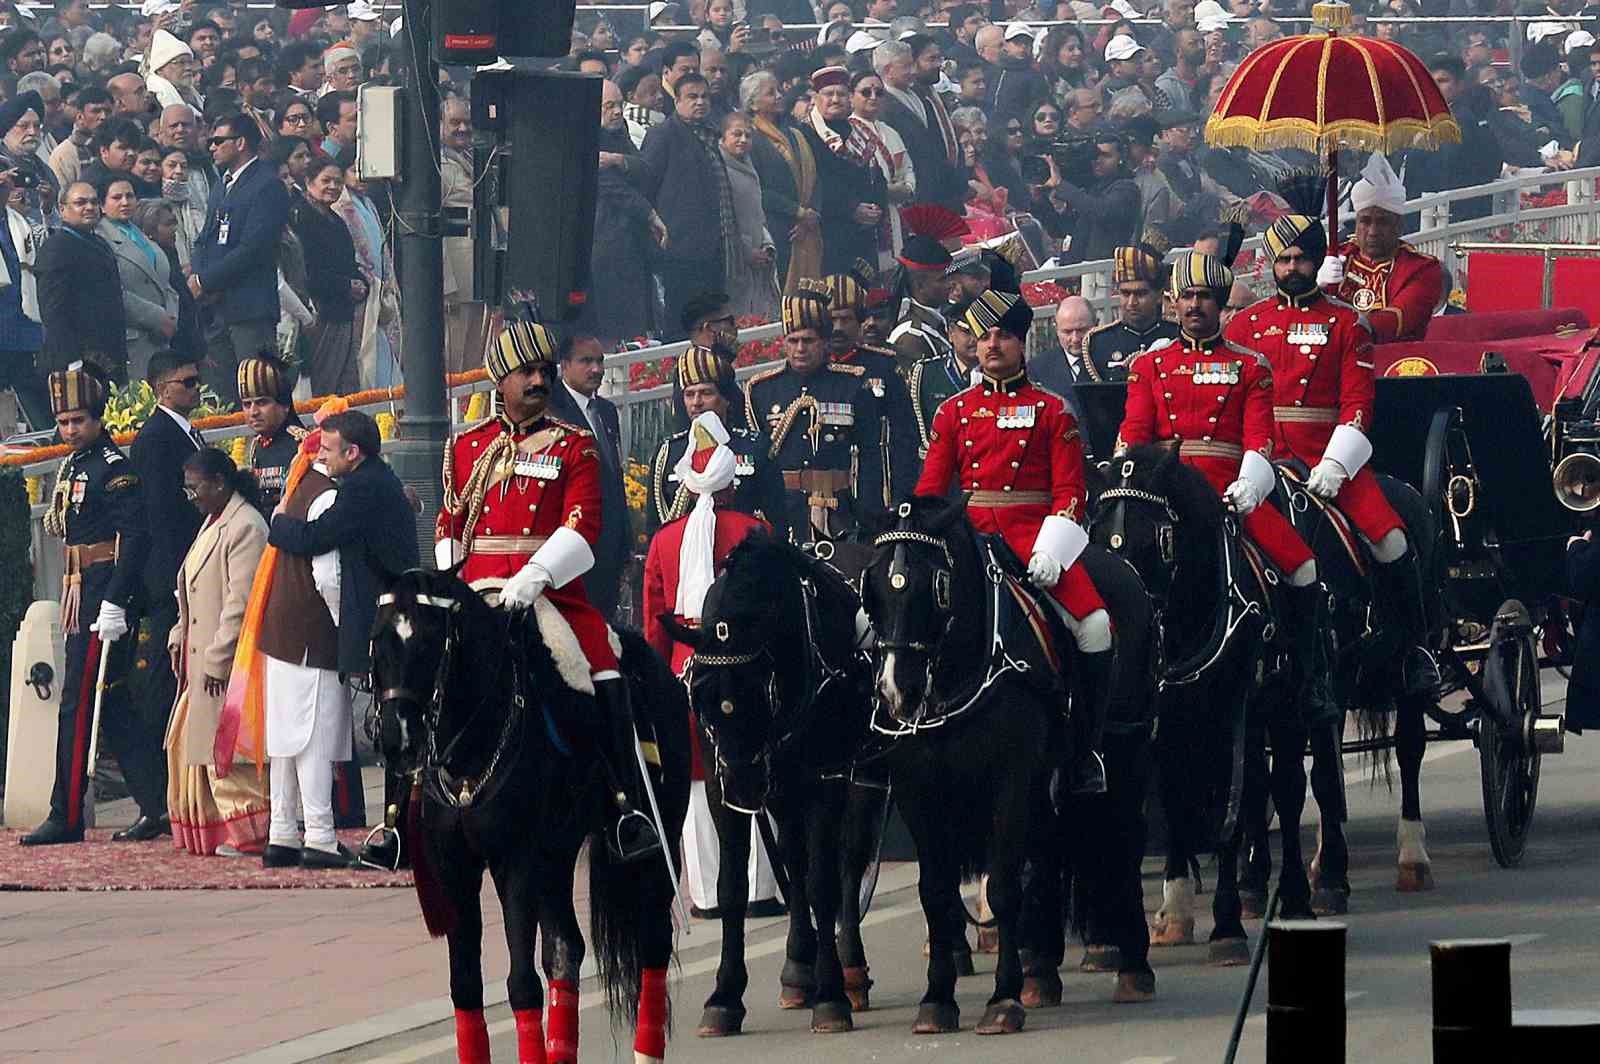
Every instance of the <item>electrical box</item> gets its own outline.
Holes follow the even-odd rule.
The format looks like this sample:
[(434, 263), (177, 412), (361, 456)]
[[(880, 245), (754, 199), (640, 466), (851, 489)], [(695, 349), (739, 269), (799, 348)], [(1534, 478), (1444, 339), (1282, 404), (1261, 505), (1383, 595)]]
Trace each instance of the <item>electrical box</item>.
[(359, 177), (364, 180), (398, 177), (401, 169), (401, 130), (404, 90), (398, 87), (367, 84), (360, 87), (358, 97), (357, 152), (356, 164)]

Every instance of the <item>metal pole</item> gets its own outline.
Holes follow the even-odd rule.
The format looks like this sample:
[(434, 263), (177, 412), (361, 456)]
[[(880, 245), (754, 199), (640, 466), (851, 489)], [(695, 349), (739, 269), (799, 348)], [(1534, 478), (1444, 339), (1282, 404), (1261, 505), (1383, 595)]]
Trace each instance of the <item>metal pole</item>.
[(431, 56), (431, 0), (404, 0), (402, 30), (397, 39), (405, 88), (402, 129), (402, 179), (397, 182), (398, 248), (397, 263), (402, 304), (402, 360), (406, 392), (404, 416), (400, 421), (398, 437), (388, 448), (391, 464), (401, 479), (415, 488), (423, 508), (417, 522), (420, 539), (431, 543), (433, 520), (441, 501), (440, 462), (449, 431), (445, 382), (438, 69)]
[(1511, 946), (1508, 940), (1465, 939), (1435, 941), (1430, 944), (1433, 1010), (1433, 1064), (1460, 1064), (1487, 1059), (1509, 1048), (1506, 1043), (1511, 1028), (1512, 1014), (1509, 962)]
[(1288, 920), (1268, 924), (1268, 966), (1266, 1064), (1342, 1064), (1345, 1060), (1346, 1018), (1344, 1002), (1346, 925), (1335, 921)]

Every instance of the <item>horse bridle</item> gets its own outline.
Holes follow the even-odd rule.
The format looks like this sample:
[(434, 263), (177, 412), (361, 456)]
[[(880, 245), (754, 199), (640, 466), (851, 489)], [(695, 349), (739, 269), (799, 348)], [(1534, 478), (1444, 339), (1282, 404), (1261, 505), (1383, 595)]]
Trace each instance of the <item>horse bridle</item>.
[(1164, 563), (1171, 566), (1175, 559), (1175, 529), (1179, 519), (1169, 500), (1163, 495), (1132, 487), (1131, 482), (1136, 466), (1132, 458), (1123, 459), (1120, 469), (1121, 483), (1100, 493), (1098, 502), (1112, 501), (1115, 505), (1108, 511), (1109, 543), (1112, 550), (1120, 553), (1126, 544), (1126, 503), (1133, 502), (1160, 507), (1167, 520), (1157, 522), (1157, 546)]
[[(954, 622), (954, 616), (951, 612), (951, 580), (955, 565), (953, 553), (947, 540), (924, 532), (902, 528), (881, 533), (873, 539), (874, 550), (887, 546), (895, 546), (890, 558), (889, 583), (891, 592), (903, 592), (909, 584), (904, 544), (910, 543), (937, 548), (945, 559), (945, 569), (934, 568), (932, 578), (932, 590), (935, 607), (946, 619), (940, 635), (941, 640)], [(928, 653), (932, 648), (929, 644), (913, 641), (892, 641), (879, 637), (877, 647), (882, 650)], [(897, 512), (903, 522), (911, 517), (910, 503), (902, 503)]]

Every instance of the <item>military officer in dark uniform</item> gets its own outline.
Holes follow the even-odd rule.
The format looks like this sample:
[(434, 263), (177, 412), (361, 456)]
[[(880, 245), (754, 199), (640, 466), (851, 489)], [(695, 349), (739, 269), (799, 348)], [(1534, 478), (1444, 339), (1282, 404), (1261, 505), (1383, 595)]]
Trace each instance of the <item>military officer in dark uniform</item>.
[[(735, 476), (729, 508), (767, 521), (779, 536), (787, 536), (782, 477), (768, 455), (768, 441), (763, 434), (741, 427), (729, 427), (728, 447), (736, 456)], [(675, 381), (690, 421), (707, 411), (716, 413), (719, 419), (731, 418), (731, 407), (738, 394), (733, 369), (704, 347), (692, 347), (676, 362)], [(656, 528), (689, 513), (697, 497), (683, 488), (674, 470), (689, 444), (690, 433), (686, 428), (663, 441), (652, 464), (650, 505), (651, 527)]]
[(238, 368), (237, 385), (247, 426), (256, 434), (248, 441), (246, 466), (255, 476), (264, 513), (270, 515), (282, 498), (290, 466), (301, 442), (308, 435), (294, 411), (291, 393), (292, 384), (288, 367), (281, 359), (267, 354), (242, 360)]
[(1086, 338), (1084, 357), (1080, 363), (1080, 372), (1093, 382), (1126, 380), (1128, 363), (1159, 340), (1173, 340), (1179, 336), (1179, 326), (1162, 318), (1162, 292), (1166, 280), (1162, 254), (1145, 243), (1115, 248), (1113, 256), (1113, 282), (1116, 286), (1121, 313), (1118, 319), (1091, 331)]
[[(706, 348), (731, 370), (736, 359), (739, 346), (737, 321), (728, 295), (718, 292), (707, 292), (690, 299), (681, 310), (681, 324), (691, 346)], [(685, 415), (681, 384), (675, 375), (673, 382), (672, 408), (675, 420), (674, 430), (687, 430), (693, 415)], [(736, 392), (730, 402), (729, 413), (722, 418), (726, 426), (744, 422), (743, 397)]]
[(882, 462), (880, 454), (879, 404), (865, 385), (866, 370), (858, 365), (829, 364), (824, 347), (833, 328), (827, 295), (804, 289), (782, 301), (786, 365), (760, 373), (746, 381), (744, 395), (751, 429), (770, 434), (769, 455), (782, 471), (790, 540), (801, 543), (847, 536), (856, 528), (856, 508), (882, 509)]
[(977, 341), (965, 327), (962, 319), (971, 301), (963, 301), (954, 305), (951, 311), (952, 320), (945, 333), (951, 351), (946, 355), (922, 359), (912, 367), (908, 389), (910, 393), (918, 436), (918, 458), (926, 458), (935, 413), (944, 400), (970, 386), (977, 366)]
[(99, 671), (105, 655), (100, 731), (121, 767), (142, 819), (158, 822), (167, 813), (160, 725), (152, 729), (136, 710), (126, 682), (135, 661), (141, 587), (149, 545), (140, 481), (131, 462), (102, 430), (107, 387), (99, 377), (81, 367), (50, 373), (47, 384), (58, 430), (73, 453), (62, 462), (44, 521), (46, 531), (66, 542), (61, 624), (66, 640), (56, 752), (56, 772), (49, 819), (19, 841), (28, 846), (83, 841), (85, 821), (84, 804)]
[(829, 297), (833, 331), (826, 344), (833, 364), (861, 366), (865, 371), (864, 383), (882, 409), (879, 446), (882, 463), (883, 506), (890, 506), (898, 496), (908, 493), (917, 475), (919, 438), (907, 385), (899, 370), (893, 349), (864, 342), (861, 334), (866, 314), (868, 289), (861, 278), (851, 274), (834, 274), (820, 281), (801, 281), (801, 286), (821, 285)]
[(906, 238), (898, 259), (902, 270), (895, 294), (899, 297), (898, 321), (888, 337), (902, 371), (908, 374), (915, 363), (925, 358), (945, 356), (951, 352), (946, 334), (947, 324), (941, 309), (947, 302), (949, 287), (945, 272), (952, 260), (949, 252), (936, 240), (928, 236), (916, 235)]

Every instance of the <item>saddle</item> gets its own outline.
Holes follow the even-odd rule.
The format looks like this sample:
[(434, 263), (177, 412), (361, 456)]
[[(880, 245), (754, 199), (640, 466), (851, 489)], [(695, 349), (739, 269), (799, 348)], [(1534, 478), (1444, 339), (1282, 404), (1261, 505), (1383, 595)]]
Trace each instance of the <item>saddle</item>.
[(980, 532), (977, 537), (985, 556), (990, 581), (999, 585), (1000, 594), (986, 596), (986, 625), (1001, 644), (992, 651), (1019, 660), (1035, 662), (1047, 667), (1048, 679), (1040, 682), (1032, 669), (1027, 673), (1051, 693), (1062, 695), (1063, 664), (1076, 647), (1060, 614), (1060, 607), (1051, 596), (1037, 588), (1028, 580), (1026, 568), (1000, 534)]
[(1333, 500), (1319, 499), (1304, 488), (1310, 471), (1298, 459), (1274, 462), (1279, 487), (1272, 498), (1317, 558), (1319, 578), (1337, 597), (1367, 605), (1375, 600), (1371, 571), (1375, 563), (1368, 546), (1354, 525)]

